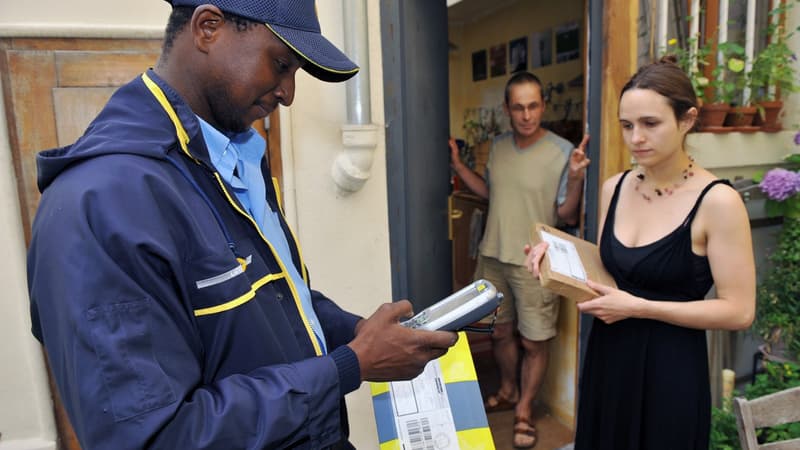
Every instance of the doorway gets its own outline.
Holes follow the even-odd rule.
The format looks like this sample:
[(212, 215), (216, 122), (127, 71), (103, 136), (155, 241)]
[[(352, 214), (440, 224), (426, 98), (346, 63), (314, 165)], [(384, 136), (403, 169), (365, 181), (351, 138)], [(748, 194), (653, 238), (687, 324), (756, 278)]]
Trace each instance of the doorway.
[[(381, 4), (387, 134), (387, 170), (389, 187), (390, 233), (394, 298), (411, 298), (416, 309), (426, 306), (464, 284), (464, 274), (473, 272), (469, 262), (475, 242), (445, 240), (449, 232), (458, 233), (457, 228), (475, 237), (469, 223), (475, 216), (473, 211), (487, 208), (474, 198), (449, 197), (456, 206), (448, 205), (448, 198), (454, 188), (450, 183), (447, 138), (451, 136), (466, 139), (464, 124), (474, 117), (487, 117), (500, 127), (507, 127), (507, 120), (497, 112), (503, 98), (503, 88), (511, 68), (523, 64), (543, 80), (552, 107), (545, 118), (552, 130), (577, 144), (584, 130), (588, 79), (586, 73), (588, 48), (586, 44), (588, 0), (572, 0), (574, 11), (561, 2), (525, 2), (514, 0), (463, 0), (448, 8), (448, 2), (384, 0)], [(579, 319), (574, 308), (560, 331), (563, 340), (554, 344), (558, 361), (551, 361), (550, 375), (539, 397), (570, 432), (574, 426), (580, 331)], [(448, 210), (458, 209), (466, 223), (448, 225)], [(596, 208), (592, 195), (586, 205), (587, 219)], [(549, 56), (534, 51), (534, 47), (551, 49)], [(593, 236), (591, 220), (586, 220), (585, 229)], [(507, 437), (496, 435), (497, 444)], [(527, 51), (523, 58), (520, 52), (521, 45)], [(462, 267), (466, 257), (467, 270)]]
[[(577, 145), (583, 135), (585, 111), (586, 2), (582, 0), (565, 0), (559, 3), (511, 1), (461, 0), (448, 9), (450, 129), (454, 136), (465, 140), (467, 150), (461, 155), (480, 174), (487, 158), (488, 142), (493, 136), (511, 130), (503, 109), (505, 84), (512, 73), (522, 69), (532, 72), (541, 80), (546, 104), (542, 126)], [(551, 343), (551, 352), (547, 375), (537, 398), (543, 418), (550, 417), (555, 419), (551, 429), (559, 428), (559, 424), (571, 431), (574, 426), (578, 364), (579, 318), (576, 309), (564, 300), (559, 318), (558, 335)], [(477, 338), (476, 366), (488, 365), (486, 394), (496, 391), (491, 385), (493, 357), (486, 338)], [(453, 204), (463, 203), (468, 193), (455, 189)], [(453, 261), (454, 270), (468, 265), (475, 259), (464, 261), (462, 257)], [(476, 214), (463, 215), (453, 223), (475, 220)], [(455, 250), (464, 247), (456, 235), (453, 244)], [(474, 248), (475, 233), (470, 233), (468, 248)], [(496, 437), (497, 441), (506, 438), (505, 433)]]

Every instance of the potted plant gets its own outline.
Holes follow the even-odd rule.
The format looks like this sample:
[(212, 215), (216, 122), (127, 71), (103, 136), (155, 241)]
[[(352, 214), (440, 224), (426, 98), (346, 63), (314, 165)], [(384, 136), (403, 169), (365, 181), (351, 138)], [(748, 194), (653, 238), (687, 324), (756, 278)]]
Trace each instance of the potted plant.
[[(766, 352), (781, 359), (800, 360), (800, 171), (800, 154), (793, 154), (786, 157), (787, 167), (770, 169), (759, 182), (759, 186), (767, 197), (767, 213), (771, 216), (783, 215), (783, 223), (775, 251), (770, 255), (768, 268), (757, 288), (757, 309), (753, 329), (766, 343)], [(795, 137), (795, 143), (800, 145), (800, 131)]]
[(733, 127), (737, 131), (752, 131), (750, 127), (757, 110), (741, 97), (741, 93), (746, 84), (748, 79), (745, 72), (745, 49), (740, 44), (733, 42), (718, 43), (718, 52), (722, 57), (723, 63), (718, 65), (713, 69), (710, 84), (719, 99), (731, 105), (725, 120), (724, 125), (728, 127)]
[[(699, 130), (708, 132), (725, 131), (722, 126), (726, 116), (730, 109), (730, 103), (715, 96), (710, 96), (706, 93), (716, 91), (716, 83), (714, 87), (704, 73), (704, 68), (710, 64), (710, 60), (715, 54), (712, 45), (713, 39), (709, 39), (700, 47), (698, 36), (696, 35), (687, 39), (686, 46), (680, 46), (676, 37), (669, 40), (666, 52), (675, 56), (677, 65), (681, 67), (688, 76), (694, 89), (695, 94), (698, 100), (699, 108), (698, 126)], [(720, 71), (714, 68), (713, 75), (718, 76)]]
[[(701, 131), (720, 132), (731, 131), (730, 126), (735, 126), (738, 130), (745, 131), (744, 126), (749, 126), (756, 112), (756, 108), (743, 105), (739, 97), (747, 79), (744, 72), (745, 64), (745, 48), (734, 42), (722, 42), (714, 46), (715, 39), (709, 39), (700, 47), (697, 35), (687, 39), (686, 46), (679, 46), (676, 38), (668, 41), (668, 51), (676, 56), (678, 64), (688, 75), (700, 104), (699, 119)], [(710, 81), (705, 75), (704, 67), (712, 66)], [(719, 54), (721, 61), (716, 63)]]
[(724, 127), (737, 127), (748, 126), (756, 110), (742, 105), (738, 97), (745, 83), (744, 71), (745, 65), (745, 49), (739, 44), (732, 42), (718, 43), (718, 52), (722, 57), (722, 61), (714, 67), (709, 85), (719, 100), (730, 106), (723, 123)]
[[(778, 131), (782, 128), (778, 119), (782, 104), (779, 95), (799, 91), (796, 64), (796, 56), (786, 43), (800, 27), (793, 31), (787, 33), (785, 27), (770, 20), (770, 24), (767, 29), (768, 44), (754, 57), (752, 68), (748, 76), (748, 85), (750, 89), (751, 101), (758, 109), (758, 114), (755, 119), (755, 124), (759, 125), (763, 131)], [(784, 14), (798, 2), (790, 2), (775, 8), (769, 12), (769, 17), (776, 17)]]
[(480, 107), (466, 110), (464, 114), (464, 119), (463, 128), (465, 132), (465, 140), (466, 144), (461, 153), (462, 160), (473, 170), (483, 176), (488, 159), (489, 148), (491, 139), (501, 132), (501, 125), (500, 121), (502, 114), (500, 107), (491, 108)]

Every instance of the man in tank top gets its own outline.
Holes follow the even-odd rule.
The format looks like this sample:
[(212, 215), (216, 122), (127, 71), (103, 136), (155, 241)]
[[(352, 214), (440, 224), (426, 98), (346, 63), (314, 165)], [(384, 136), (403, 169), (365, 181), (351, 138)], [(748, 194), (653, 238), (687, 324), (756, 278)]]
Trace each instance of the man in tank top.
[[(548, 359), (548, 342), (555, 336), (559, 307), (558, 297), (540, 286), (539, 281), (531, 277), (524, 266), (525, 256), (522, 249), (528, 243), (531, 227), (535, 223), (576, 225), (578, 221), (585, 169), (589, 163), (584, 151), (588, 135), (575, 150), (571, 143), (540, 126), (545, 107), (541, 81), (530, 72), (518, 72), (508, 80), (505, 90), (504, 110), (509, 118), (511, 130), (493, 139), (484, 178), (474, 172), (461, 162), (454, 141), (450, 142), (452, 167), (470, 190), (489, 201), (489, 213), (481, 245), (475, 276), (492, 282), (504, 296), (492, 335), (493, 351), (500, 374), (500, 389), (485, 400), (487, 412), (515, 408), (514, 447), (529, 448), (537, 443), (532, 417), (532, 404), (544, 378)], [(521, 377), (516, 376), (520, 357), (522, 361)]]

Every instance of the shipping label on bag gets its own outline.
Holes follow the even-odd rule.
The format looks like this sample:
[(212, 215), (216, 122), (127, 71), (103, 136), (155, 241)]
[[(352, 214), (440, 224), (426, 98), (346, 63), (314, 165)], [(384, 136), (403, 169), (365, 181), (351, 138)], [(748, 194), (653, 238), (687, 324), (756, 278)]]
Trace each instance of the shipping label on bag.
[(467, 337), (464, 332), (459, 332), (459, 341), (442, 357), (428, 363), (422, 374), (412, 380), (396, 382), (370, 383), (380, 450), (496, 450), (485, 412), (475, 369)]
[(616, 287), (615, 281), (605, 269), (600, 258), (598, 249), (596, 245), (552, 227), (537, 222), (532, 229), (531, 238), (533, 244), (546, 241), (549, 245), (545, 255), (540, 264), (540, 282), (542, 286), (567, 298), (580, 302), (594, 298), (599, 295), (586, 284), (587, 279), (603, 284)]
[(396, 412), (395, 422), (400, 440), (405, 448), (419, 449), (436, 448), (457, 448), (458, 441), (449, 401), (442, 377), (441, 368), (438, 361), (434, 360), (428, 364), (422, 374), (411, 381), (390, 382), (390, 389), (392, 400)]

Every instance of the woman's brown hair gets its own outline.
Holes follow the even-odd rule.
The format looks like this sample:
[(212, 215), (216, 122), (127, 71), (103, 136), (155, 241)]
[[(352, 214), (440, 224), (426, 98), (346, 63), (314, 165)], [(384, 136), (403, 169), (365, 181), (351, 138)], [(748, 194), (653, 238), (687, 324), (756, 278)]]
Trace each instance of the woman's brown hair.
[(623, 87), (620, 95), (620, 99), (625, 92), (631, 89), (646, 89), (654, 91), (667, 99), (678, 121), (682, 120), (689, 109), (698, 107), (698, 101), (693, 87), (690, 80), (684, 71), (676, 64), (677, 58), (672, 55), (666, 55), (658, 61), (646, 65), (640, 68)]

